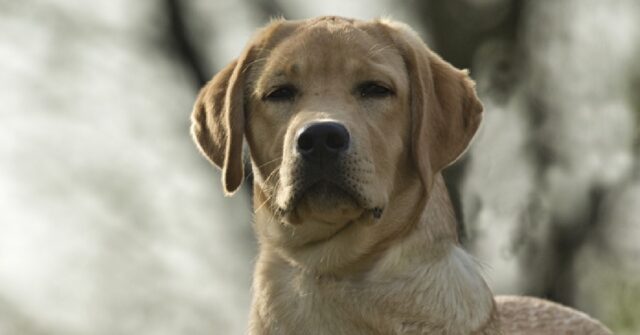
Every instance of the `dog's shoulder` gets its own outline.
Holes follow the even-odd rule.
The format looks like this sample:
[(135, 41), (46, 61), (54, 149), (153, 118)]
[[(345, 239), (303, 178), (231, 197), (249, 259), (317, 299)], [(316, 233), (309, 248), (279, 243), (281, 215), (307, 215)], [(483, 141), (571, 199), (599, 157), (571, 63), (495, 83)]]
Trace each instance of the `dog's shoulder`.
[(553, 302), (533, 297), (515, 296), (496, 296), (495, 298), (503, 329), (507, 333), (533, 334), (550, 333), (562, 334), (569, 333), (599, 335), (608, 335), (612, 334), (603, 324), (587, 315), (587, 314)]

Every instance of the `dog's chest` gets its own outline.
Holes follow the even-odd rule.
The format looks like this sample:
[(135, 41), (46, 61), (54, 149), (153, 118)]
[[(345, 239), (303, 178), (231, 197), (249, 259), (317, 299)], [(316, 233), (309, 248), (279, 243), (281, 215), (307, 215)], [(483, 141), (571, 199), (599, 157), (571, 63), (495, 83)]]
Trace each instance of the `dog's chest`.
[(453, 250), (449, 257), (411, 271), (375, 273), (370, 277), (358, 280), (348, 280), (325, 277), (315, 277), (289, 268), (272, 277), (270, 282), (261, 281), (265, 286), (257, 288), (260, 293), (256, 302), (269, 324), (270, 334), (292, 334), (309, 333), (312, 329), (314, 334), (468, 334), (480, 328), (489, 319), (493, 306), (493, 300), (476, 273), (468, 270), (467, 260), (464, 253)]
[(269, 328), (281, 330), (273, 334), (288, 334), (309, 333), (312, 329), (314, 334), (399, 334), (456, 334), (447, 331), (448, 323), (443, 315), (429, 306), (430, 294), (427, 287), (417, 279), (413, 281), (404, 280), (377, 282), (347, 282), (326, 278), (315, 278), (306, 276), (292, 277), (288, 284), (282, 283), (280, 292), (273, 296), (269, 304), (270, 314), (278, 315), (276, 323)]

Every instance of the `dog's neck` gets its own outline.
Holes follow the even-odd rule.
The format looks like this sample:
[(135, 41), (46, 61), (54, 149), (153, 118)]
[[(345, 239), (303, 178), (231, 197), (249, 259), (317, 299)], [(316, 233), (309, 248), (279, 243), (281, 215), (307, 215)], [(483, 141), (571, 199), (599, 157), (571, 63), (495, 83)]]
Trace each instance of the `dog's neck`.
[[(295, 329), (288, 329), (281, 333), (305, 333), (304, 329), (314, 329), (319, 334), (358, 334), (368, 327), (375, 329), (363, 333), (382, 334), (425, 333), (434, 334), (483, 334), (488, 324), (492, 324), (495, 309), (492, 295), (471, 257), (459, 247), (456, 232), (456, 223), (447, 191), (442, 178), (438, 175), (428, 202), (409, 231), (390, 242), (361, 273), (344, 276), (321, 276), (300, 268), (281, 258), (278, 253), (266, 248), (262, 249), (255, 276), (253, 313), (257, 314), (252, 320), (287, 320), (281, 323), (265, 325), (253, 324), (252, 329), (273, 329), (286, 325)], [(260, 316), (271, 315), (266, 318)]]
[[(441, 320), (442, 334), (467, 334), (471, 333), (490, 334), (495, 327), (495, 311), (493, 295), (478, 270), (476, 262), (459, 246), (455, 214), (442, 176), (437, 175), (428, 201), (417, 223), (411, 232), (403, 237), (402, 243), (394, 243), (387, 249), (367, 275), (372, 281), (396, 281), (399, 290), (395, 293), (408, 299), (415, 299), (414, 312), (423, 313), (433, 320)], [(437, 331), (420, 329), (418, 333), (441, 334)]]
[(405, 272), (409, 269), (422, 266), (435, 261), (442, 257), (446, 257), (451, 250), (458, 247), (457, 222), (445, 183), (442, 177), (438, 174), (434, 179), (434, 184), (429, 193), (428, 197), (424, 196), (419, 198), (428, 199), (426, 203), (417, 205), (421, 210), (414, 214), (415, 222), (410, 224), (408, 229), (394, 241), (388, 242), (389, 247), (384, 249), (372, 268), (373, 274), (378, 271)]
[(413, 190), (407, 190), (406, 198), (417, 199), (425, 199), (423, 203), (417, 202), (413, 207), (417, 210), (413, 213), (407, 213), (408, 222), (404, 223), (404, 227), (379, 243), (375, 250), (359, 261), (357, 266), (353, 266), (343, 269), (339, 273), (347, 278), (362, 278), (362, 275), (370, 275), (379, 271), (388, 271), (392, 273), (404, 272), (403, 266), (415, 267), (423, 265), (439, 257), (443, 257), (453, 246), (458, 246), (459, 242), (457, 228), (457, 222), (447, 188), (441, 174), (437, 174), (434, 178), (433, 185), (427, 194), (420, 194), (423, 190), (420, 184), (414, 185)]
[(417, 223), (416, 228), (424, 231), (426, 240), (422, 243), (428, 248), (430, 243), (458, 243), (457, 222), (447, 188), (443, 178), (441, 174), (437, 174), (434, 178), (433, 185), (427, 198), (427, 202), (417, 219)]

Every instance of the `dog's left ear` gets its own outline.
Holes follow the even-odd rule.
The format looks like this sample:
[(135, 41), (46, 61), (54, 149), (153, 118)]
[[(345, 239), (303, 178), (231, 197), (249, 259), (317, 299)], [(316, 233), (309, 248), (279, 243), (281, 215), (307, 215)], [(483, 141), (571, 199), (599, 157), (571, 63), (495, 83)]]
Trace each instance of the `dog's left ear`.
[(405, 25), (387, 21), (386, 25), (391, 31), (390, 35), (401, 52), (407, 68), (410, 84), (412, 130), (412, 154), (418, 168), (423, 183), (428, 190), (432, 187), (434, 175), (453, 163), (465, 152), (481, 123), (483, 108), (475, 92), (475, 84), (469, 77), (467, 71), (457, 69), (442, 59), (428, 48), (415, 32)]

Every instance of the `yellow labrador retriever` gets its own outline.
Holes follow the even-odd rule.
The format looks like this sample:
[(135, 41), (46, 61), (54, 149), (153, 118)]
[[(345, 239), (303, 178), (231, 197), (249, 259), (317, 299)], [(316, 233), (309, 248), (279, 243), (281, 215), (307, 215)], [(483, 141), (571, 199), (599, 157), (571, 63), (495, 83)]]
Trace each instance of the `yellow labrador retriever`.
[(254, 277), (254, 292), (249, 334), (553, 334), (610, 334), (603, 325), (581, 313), (546, 301), (530, 298), (493, 296), (479, 272), (473, 259), (459, 247), (451, 204), (440, 172), (463, 154), (481, 123), (483, 109), (467, 72), (458, 70), (430, 51), (415, 33), (403, 24), (384, 20), (360, 21), (332, 16), (300, 21), (276, 20), (260, 31), (237, 60), (228, 65), (201, 90), (192, 115), (192, 134), (201, 152), (222, 171), (222, 184), (228, 196), (238, 189), (243, 179), (243, 141), (248, 142), (254, 177), (255, 230), (261, 246)]

